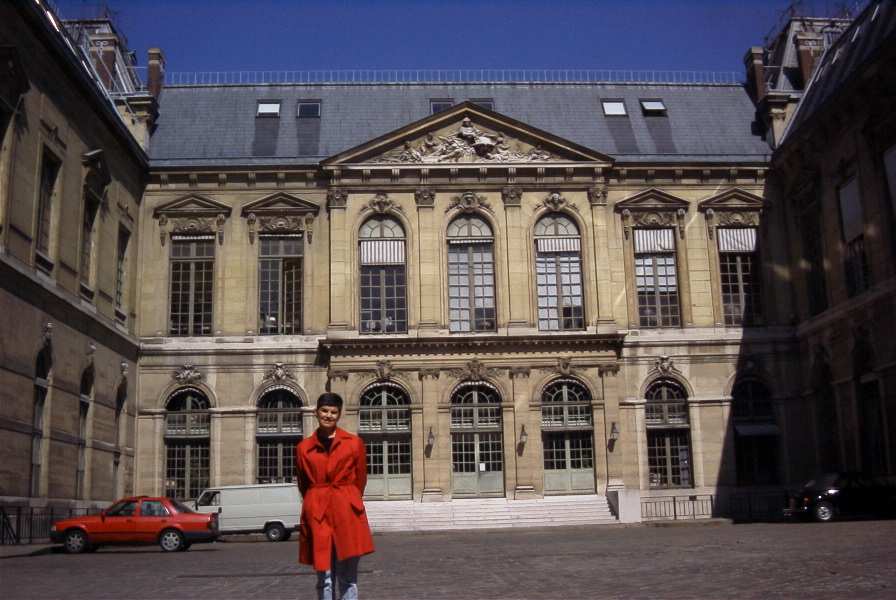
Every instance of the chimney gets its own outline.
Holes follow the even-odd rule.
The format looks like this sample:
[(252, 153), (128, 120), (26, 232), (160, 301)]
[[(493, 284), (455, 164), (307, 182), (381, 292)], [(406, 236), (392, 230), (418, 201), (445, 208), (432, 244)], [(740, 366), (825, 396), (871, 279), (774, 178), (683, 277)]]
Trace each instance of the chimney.
[(745, 55), (744, 60), (747, 78), (747, 88), (755, 104), (759, 104), (766, 95), (767, 91), (765, 78), (764, 49), (761, 47), (751, 47)]
[(165, 61), (161, 49), (157, 48), (150, 48), (148, 51), (147, 86), (149, 92), (153, 97), (157, 99), (161, 92), (164, 83)]
[(814, 32), (804, 31), (799, 33), (795, 37), (795, 43), (797, 51), (798, 62), (802, 78), (803, 90), (807, 86), (813, 74), (815, 67), (824, 47), (822, 35)]

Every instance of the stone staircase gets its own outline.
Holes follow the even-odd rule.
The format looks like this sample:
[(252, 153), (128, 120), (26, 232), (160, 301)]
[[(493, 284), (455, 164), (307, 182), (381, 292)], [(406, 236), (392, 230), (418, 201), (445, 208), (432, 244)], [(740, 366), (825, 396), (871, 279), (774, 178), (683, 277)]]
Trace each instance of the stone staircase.
[(573, 495), (569, 496), (549, 496), (544, 498), (527, 500), (511, 500), (504, 498), (458, 499), (444, 502), (388, 501), (365, 501), (371, 529), (376, 532), (395, 531), (421, 531), (559, 526), (574, 526), (588, 524), (614, 524), (618, 522), (611, 512), (605, 496), (591, 495)]

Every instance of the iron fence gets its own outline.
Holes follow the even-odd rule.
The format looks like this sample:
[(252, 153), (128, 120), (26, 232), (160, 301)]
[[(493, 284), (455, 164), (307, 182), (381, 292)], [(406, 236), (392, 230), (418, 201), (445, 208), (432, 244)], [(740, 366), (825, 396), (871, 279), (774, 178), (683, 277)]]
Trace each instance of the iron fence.
[(294, 84), (391, 84), (492, 83), (562, 83), (566, 84), (623, 83), (670, 84), (737, 85), (741, 83), (741, 76), (736, 72), (677, 70), (548, 69), (355, 69), (351, 70), (267, 71), (240, 71), (166, 72), (164, 76), (166, 86)]
[(779, 521), (784, 519), (783, 509), (787, 506), (788, 496), (787, 491), (778, 491), (746, 493), (742, 494), (735, 494), (729, 497), (727, 509), (724, 515), (738, 522), (760, 522)]
[(715, 499), (714, 495), (684, 495), (682, 496), (656, 496), (642, 498), (641, 503), (642, 520), (646, 521), (663, 520), (698, 519), (714, 517)]
[(90, 509), (83, 508), (39, 508), (19, 506), (12, 507), (0, 507), (0, 544), (27, 544), (48, 541), (50, 537), (51, 526), (56, 521), (76, 516), (87, 515)]

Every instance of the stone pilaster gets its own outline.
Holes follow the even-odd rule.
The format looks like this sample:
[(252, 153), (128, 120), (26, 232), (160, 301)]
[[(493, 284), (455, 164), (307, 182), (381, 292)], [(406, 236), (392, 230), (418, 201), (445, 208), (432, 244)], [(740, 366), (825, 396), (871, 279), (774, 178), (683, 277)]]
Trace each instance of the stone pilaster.
[(346, 192), (339, 190), (331, 190), (328, 194), (328, 205), (330, 225), (329, 237), (330, 245), (330, 313), (328, 329), (337, 330), (344, 330), (351, 329), (353, 300), (351, 278), (352, 274), (351, 264), (353, 247), (346, 214), (347, 198)]
[[(515, 439), (513, 457), (515, 466), (514, 473), (515, 485), (513, 489), (513, 497), (519, 499), (530, 498), (540, 496), (542, 492), (538, 477), (542, 472), (540, 428), (540, 414), (530, 410), (529, 401), (529, 367), (514, 367), (509, 370), (513, 399), (513, 412)], [(525, 426), (527, 440), (524, 444), (520, 436)]]
[(439, 409), (439, 381), (440, 373), (438, 369), (423, 369), (418, 372), (420, 383), (422, 408), (420, 433), (422, 445), (415, 444), (414, 448), (423, 447), (422, 489), (420, 497), (422, 501), (440, 501), (445, 499), (446, 482), (445, 477), (450, 475), (450, 436), (449, 429), (450, 421), (443, 420), (443, 415), (450, 416)]
[(523, 328), (533, 326), (529, 322), (531, 312), (530, 299), (530, 274), (528, 261), (520, 258), (530, 256), (526, 224), (522, 214), (521, 203), (522, 192), (517, 188), (505, 188), (502, 193), (502, 198), (504, 205), (505, 225), (504, 229), (506, 252), (508, 259), (508, 277), (509, 313), (507, 324), (509, 328)]

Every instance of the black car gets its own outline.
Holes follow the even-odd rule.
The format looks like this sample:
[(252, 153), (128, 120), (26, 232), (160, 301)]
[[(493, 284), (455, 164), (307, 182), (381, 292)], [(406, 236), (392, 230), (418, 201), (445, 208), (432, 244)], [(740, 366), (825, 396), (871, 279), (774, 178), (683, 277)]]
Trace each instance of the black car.
[(822, 474), (807, 482), (800, 492), (791, 496), (789, 500), (789, 505), (784, 511), (786, 516), (808, 516), (817, 521), (826, 522), (841, 516), (896, 516), (896, 487), (884, 481), (858, 473), (848, 472)]

